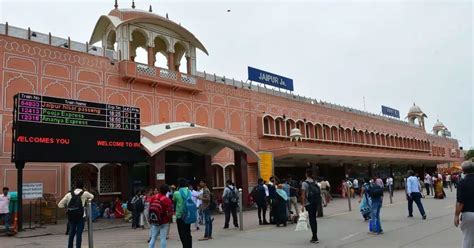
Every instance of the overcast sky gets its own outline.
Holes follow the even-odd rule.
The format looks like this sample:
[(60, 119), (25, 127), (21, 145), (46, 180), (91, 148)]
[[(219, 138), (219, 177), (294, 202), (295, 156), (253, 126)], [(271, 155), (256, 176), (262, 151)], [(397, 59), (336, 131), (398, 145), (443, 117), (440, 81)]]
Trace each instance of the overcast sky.
[[(465, 149), (474, 146), (473, 81), (473, 29), (473, 5), (471, 1), (450, 0), (442, 1), (391, 1), (387, 0), (365, 1), (224, 1), (177, 1), (135, 0), (137, 8), (147, 10), (152, 3), (154, 12), (164, 16), (167, 12), (170, 18), (190, 30), (202, 42), (209, 52), (209, 56), (198, 52), (198, 70), (243, 80), (247, 80), (247, 66), (256, 67), (294, 79), (295, 93), (302, 95), (364, 110), (363, 96), (366, 110), (375, 113), (381, 113), (381, 104), (400, 110), (403, 119), (414, 102), (428, 115), (426, 130), (430, 131), (437, 118), (441, 120)], [(113, 8), (114, 0), (100, 1), (46, 1), (0, 0), (0, 22), (23, 28), (30, 27), (34, 30), (83, 42), (88, 40), (99, 16), (106, 14)], [(131, 0), (119, 0), (119, 8), (130, 8)]]

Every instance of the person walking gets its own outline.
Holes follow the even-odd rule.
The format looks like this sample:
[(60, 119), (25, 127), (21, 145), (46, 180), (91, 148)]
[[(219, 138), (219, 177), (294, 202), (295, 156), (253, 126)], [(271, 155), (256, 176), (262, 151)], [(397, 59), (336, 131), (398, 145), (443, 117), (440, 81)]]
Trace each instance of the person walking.
[(192, 197), (193, 202), (195, 203), (197, 208), (197, 212), (196, 215), (198, 220), (195, 224), (195, 226), (196, 230), (200, 230), (199, 224), (200, 225), (199, 221), (201, 216), (200, 215), (201, 210), (200, 209), (201, 201), (199, 198), (201, 194), (201, 192), (198, 186), (194, 187), (193, 185), (190, 185), (191, 189)]
[[(298, 201), (297, 197), (298, 195), (299, 186), (297, 181), (293, 179), (292, 175), (289, 175), (288, 178), (288, 183), (290, 187), (290, 192), (288, 204), (288, 209), (290, 214), (292, 214), (292, 209), (294, 209), (295, 212), (293, 214), (296, 214), (296, 216), (299, 216), (299, 212)], [(263, 184), (263, 179), (262, 182)]]
[(141, 214), (144, 210), (144, 205), (141, 196), (141, 191), (136, 190), (138, 191), (135, 192), (135, 196), (132, 198), (130, 206), (131, 206), (132, 212), (132, 228), (135, 229), (139, 227), (140, 227), (140, 222)]
[(84, 229), (85, 221), (85, 214), (84, 207), (87, 200), (91, 200), (95, 197), (93, 195), (84, 189), (84, 183), (81, 181), (77, 181), (75, 185), (75, 189), (69, 192), (62, 198), (58, 204), (58, 208), (67, 208), (68, 221), (69, 229), (68, 248), (73, 248), (74, 238), (76, 235), (76, 247), (80, 248), (82, 243), (82, 233)]
[(393, 190), (394, 192), (393, 185), (393, 178), (394, 177), (390, 176), (386, 179), (386, 183), (390, 196), (393, 197)]
[(360, 200), (359, 198), (360, 208), (360, 212), (364, 219), (364, 221), (366, 221), (370, 220), (371, 210), (371, 203), (370, 198), (368, 194), (369, 184), (369, 179), (364, 179), (366, 180), (361, 180), (362, 182)]
[(426, 219), (426, 214), (423, 205), (421, 201), (422, 196), (421, 191), (420, 185), (418, 179), (415, 175), (414, 171), (409, 169), (408, 173), (409, 177), (407, 179), (406, 191), (408, 200), (408, 210), (409, 214), (408, 217), (413, 217), (413, 202), (415, 202), (421, 214), (423, 219)]
[(167, 244), (167, 236), (171, 221), (173, 212), (171, 200), (166, 196), (169, 191), (169, 185), (164, 184), (159, 187), (159, 193), (150, 197), (149, 202), (149, 214), (150, 228), (151, 238), (149, 244), (149, 248), (154, 248), (158, 235), (160, 236), (160, 248), (166, 248)]
[(186, 224), (183, 218), (184, 216), (185, 204), (185, 200), (191, 197), (191, 192), (188, 187), (188, 183), (186, 179), (181, 178), (177, 180), (179, 189), (173, 193), (173, 200), (175, 204), (176, 219), (179, 236), (182, 244), (183, 248), (191, 248), (192, 246), (191, 224)]
[(451, 193), (452, 191), (452, 178), (451, 174), (447, 174), (446, 177), (446, 182), (448, 187), (449, 187)]
[(238, 193), (236, 188), (230, 179), (225, 183), (227, 184), (224, 190), (222, 197), (224, 203), (225, 221), (223, 229), (227, 229), (229, 228), (230, 216), (232, 214), (233, 221), (235, 229), (239, 227), (237, 216), (238, 199), (239, 199)]
[(2, 219), (4, 220), (5, 232), (8, 233), (9, 231), (10, 215), (9, 208), (10, 200), (10, 196), (8, 195), (9, 189), (8, 187), (3, 187), (3, 194), (0, 195), (0, 220)]
[(460, 228), (463, 234), (463, 248), (470, 248), (474, 247), (474, 181), (474, 162), (468, 161), (464, 161), (461, 166), (463, 171), (466, 175), (464, 179), (459, 182), (457, 188), (457, 198), (454, 222), (454, 224), (457, 228), (460, 224)]
[(426, 191), (426, 195), (428, 196), (430, 195), (431, 181), (432, 181), (431, 176), (427, 173), (425, 173), (424, 184)]
[(262, 178), (258, 178), (258, 183), (255, 187), (253, 191), (253, 196), (257, 205), (257, 212), (259, 221), (259, 225), (264, 225), (269, 224), (266, 219), (267, 205), (268, 194), (268, 189), (264, 182)]
[(214, 220), (212, 217), (211, 201), (212, 199), (210, 190), (207, 185), (207, 184), (204, 180), (200, 180), (200, 187), (202, 190), (202, 194), (199, 195), (198, 198), (201, 202), (200, 207), (200, 209), (202, 212), (205, 225), (205, 229), (204, 236), (203, 238), (199, 239), (199, 241), (203, 241), (211, 239), (213, 239), (212, 234), (212, 224)]
[(317, 232), (317, 210), (320, 203), (321, 205), (321, 191), (313, 178), (313, 171), (310, 169), (306, 169), (306, 180), (302, 183), (301, 192), (301, 201), (302, 207), (301, 211), (304, 212), (305, 210), (308, 211), (308, 215), (309, 221), (311, 227), (312, 235), (310, 243), (319, 243)]
[(276, 180), (274, 176), (270, 177), (267, 186), (269, 192), (268, 201), (268, 205), (270, 209), (269, 220), (270, 220), (270, 224), (275, 224), (274, 217), (275, 217), (274, 208), (274, 202), (276, 198), (276, 184), (275, 186)]
[(353, 186), (352, 186), (354, 191), (353, 196), (352, 194), (353, 198), (355, 198), (356, 194), (358, 196), (360, 196), (360, 192), (359, 181), (357, 178), (354, 178), (353, 182)]
[(376, 178), (373, 184), (369, 186), (367, 192), (370, 198), (371, 206), (371, 218), (369, 222), (369, 233), (372, 234), (383, 234), (383, 229), (381, 224), (380, 213), (383, 202), (383, 197), (384, 185), (382, 179), (378, 178)]
[(287, 226), (288, 217), (287, 214), (287, 208), (288, 194), (285, 192), (284, 187), (281, 183), (277, 185), (275, 202), (274, 206), (275, 206), (274, 214), (275, 212), (275, 223), (277, 227), (280, 227), (280, 225)]

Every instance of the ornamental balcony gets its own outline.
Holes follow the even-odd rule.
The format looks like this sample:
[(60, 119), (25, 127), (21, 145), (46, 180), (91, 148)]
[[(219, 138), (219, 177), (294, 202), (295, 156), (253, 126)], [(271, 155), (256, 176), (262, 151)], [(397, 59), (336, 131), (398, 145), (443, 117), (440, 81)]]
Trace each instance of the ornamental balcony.
[(198, 79), (191, 75), (170, 70), (156, 67), (127, 60), (119, 61), (119, 69), (121, 77), (125, 79), (130, 83), (137, 82), (149, 83), (153, 85), (157, 85), (162, 86), (173, 88), (175, 90), (183, 90), (192, 92), (192, 94), (196, 94), (202, 91), (198, 86)]

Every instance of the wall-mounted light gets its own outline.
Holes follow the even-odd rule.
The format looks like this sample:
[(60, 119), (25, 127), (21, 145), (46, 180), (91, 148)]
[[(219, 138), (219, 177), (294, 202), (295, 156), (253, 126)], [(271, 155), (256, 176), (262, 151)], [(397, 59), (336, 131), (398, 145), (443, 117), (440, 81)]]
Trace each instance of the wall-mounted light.
[(167, 129), (171, 129), (170, 125), (166, 125), (165, 128)]

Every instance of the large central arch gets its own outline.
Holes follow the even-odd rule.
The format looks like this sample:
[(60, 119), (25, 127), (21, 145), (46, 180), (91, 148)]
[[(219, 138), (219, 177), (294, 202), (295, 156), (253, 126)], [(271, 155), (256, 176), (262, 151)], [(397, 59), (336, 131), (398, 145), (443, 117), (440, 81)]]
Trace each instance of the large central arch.
[(141, 128), (141, 144), (150, 157), (149, 176), (150, 186), (154, 187), (159, 184), (165, 182), (165, 178), (157, 176), (161, 174), (166, 176), (165, 155), (169, 149), (184, 150), (200, 155), (203, 161), (198, 168), (199, 174), (205, 176), (207, 180), (211, 182), (214, 180), (213, 176), (212, 159), (218, 152), (225, 148), (229, 148), (234, 151), (235, 177), (234, 175), (236, 186), (243, 189), (243, 195), (248, 195), (249, 190), (248, 179), (248, 168), (247, 156), (250, 160), (259, 162), (259, 155), (253, 149), (240, 139), (219, 130), (195, 125), (193, 123), (179, 122), (154, 125)]

